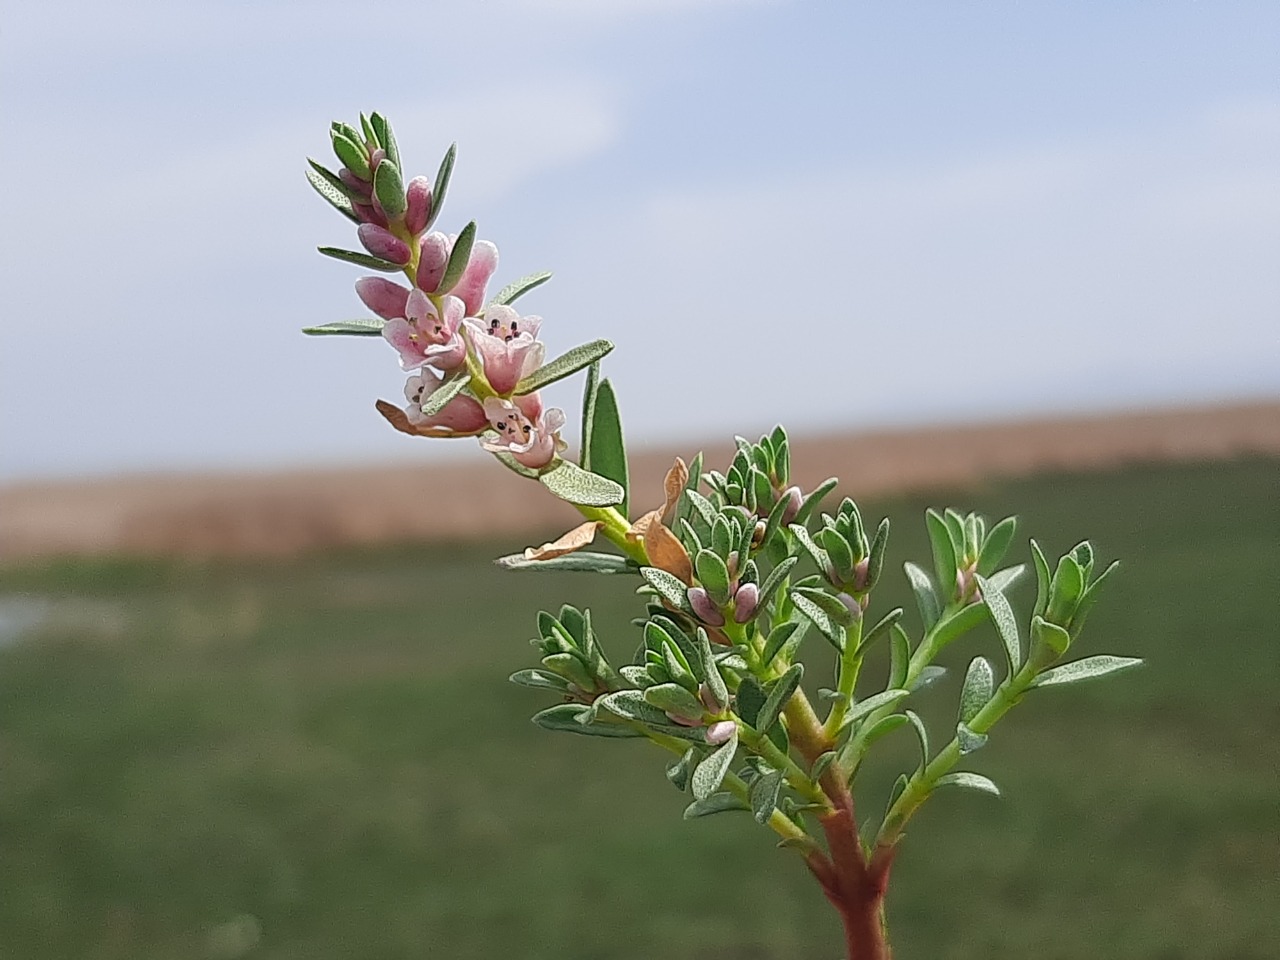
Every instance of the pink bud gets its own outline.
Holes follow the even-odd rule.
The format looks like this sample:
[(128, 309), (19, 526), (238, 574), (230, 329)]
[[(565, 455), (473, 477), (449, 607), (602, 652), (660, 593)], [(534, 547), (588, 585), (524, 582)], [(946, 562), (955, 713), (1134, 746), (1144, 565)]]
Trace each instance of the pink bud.
[(839, 592), (836, 597), (846, 608), (852, 614), (857, 618), (861, 617), (863, 609), (861, 601), (857, 598), (845, 592)]
[(705, 683), (700, 683), (698, 691), (699, 699), (709, 712), (717, 713), (723, 710), (724, 704), (717, 702), (717, 701), (709, 686)]
[(404, 218), (405, 227), (411, 234), (416, 235), (424, 230), (430, 217), (432, 202), (432, 185), (426, 177), (419, 176), (410, 180), (406, 188), (406, 210)]
[(706, 737), (707, 742), (711, 744), (718, 745), (728, 742), (733, 736), (736, 729), (735, 722), (728, 720), (722, 720), (712, 724), (707, 728)]
[(705, 589), (697, 586), (688, 590), (687, 595), (688, 600), (695, 614), (702, 622), (715, 627), (724, 625), (725, 620), (721, 612), (708, 595)]
[(741, 624), (748, 622), (755, 614), (758, 606), (759, 594), (758, 587), (753, 583), (746, 583), (739, 587), (734, 597), (734, 621)]
[(346, 167), (342, 167), (339, 171), (339, 177), (342, 182), (358, 194), (367, 199), (371, 196), (372, 186), (369, 182), (361, 179)]
[(410, 251), (407, 244), (388, 230), (375, 224), (365, 223), (358, 228), (358, 235), (361, 242), (370, 253), (384, 260), (403, 266), (409, 263)]
[(855, 565), (854, 572), (854, 586), (860, 591), (866, 590), (868, 585), (869, 558), (864, 558)]
[(370, 156), (370, 168), (371, 172), (376, 171), (378, 166), (386, 156), (386, 152), (383, 148), (379, 147), (372, 150)]
[(357, 203), (353, 202), (353, 207), (356, 214), (363, 223), (373, 223), (385, 228), (389, 222), (381, 210), (372, 205)]
[(357, 294), (366, 306), (376, 314), (384, 319), (389, 320), (406, 317), (407, 302), (410, 294), (409, 290), (391, 281), (381, 277), (364, 277), (357, 281), (355, 285)]
[(417, 273), (417, 286), (426, 293), (436, 293), (447, 266), (451, 250), (451, 245), (446, 235), (439, 232), (432, 232), (423, 237), (420, 242), (420, 258)]
[(789, 524), (795, 519), (802, 505), (803, 499), (803, 495), (798, 486), (792, 486), (783, 492), (782, 496), (788, 499), (788, 503), (784, 510), (782, 520), (783, 524)]

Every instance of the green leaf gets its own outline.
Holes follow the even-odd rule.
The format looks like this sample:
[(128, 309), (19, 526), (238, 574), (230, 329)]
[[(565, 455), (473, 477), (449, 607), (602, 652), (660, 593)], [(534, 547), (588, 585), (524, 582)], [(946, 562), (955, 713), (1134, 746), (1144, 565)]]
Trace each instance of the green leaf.
[(332, 247), (319, 247), (318, 251), (323, 255), (342, 261), (384, 272), (400, 272), (404, 270), (402, 266), (362, 252)]
[(579, 464), (585, 467), (590, 458), (589, 439), (591, 433), (595, 402), (600, 378), (600, 364), (597, 362), (589, 365), (585, 380), (582, 407), (582, 418), (580, 435), (581, 439), (581, 449), (579, 453)]
[(904, 569), (915, 597), (920, 614), (926, 630), (931, 629), (941, 616), (941, 606), (929, 577), (920, 567), (913, 563), (905, 562)]
[(421, 405), (422, 414), (428, 417), (433, 416), (441, 412), (447, 404), (465, 389), (471, 381), (471, 375), (463, 373), (445, 381), (429, 395)]
[(931, 642), (935, 655), (953, 641), (990, 617), (984, 603), (970, 603), (952, 613), (935, 625), (931, 635)]
[(385, 151), (387, 158), (399, 168), (401, 164), (397, 143), (389, 121), (378, 112), (374, 112), (369, 119), (378, 141)]
[(967, 724), (990, 700), (994, 692), (994, 673), (990, 663), (984, 657), (976, 657), (971, 662), (968, 668), (962, 689), (960, 701), (959, 720)]
[(831, 560), (826, 550), (817, 544), (803, 525), (794, 523), (789, 525), (789, 529), (819, 569), (825, 576), (832, 566)]
[(527, 687), (553, 690), (559, 693), (567, 693), (571, 689), (569, 683), (558, 675), (534, 669), (525, 669), (513, 673), (509, 678), (510, 682)]
[(866, 649), (883, 635), (887, 634), (890, 630), (900, 619), (904, 611), (900, 607), (892, 610), (873, 626), (870, 631), (864, 633), (858, 645), (858, 650), (862, 651)]
[(730, 766), (737, 748), (737, 735), (736, 730), (731, 738), (698, 764), (693, 773), (691, 781), (692, 791), (696, 800), (704, 800), (710, 797), (719, 789)]
[(362, 180), (368, 180), (370, 176), (369, 159), (362, 145), (335, 129), (331, 131), (331, 140), (334, 153), (343, 165)]
[(878, 583), (883, 569), (884, 558), (886, 553), (891, 521), (886, 517), (880, 523), (869, 551), (866, 584), (866, 589), (871, 589)]
[(740, 810), (745, 812), (751, 808), (743, 801), (733, 794), (726, 792), (720, 792), (701, 800), (696, 800), (684, 809), (683, 819), (688, 820), (723, 812)]
[(643, 693), (646, 702), (666, 713), (673, 713), (686, 720), (699, 720), (705, 712), (705, 707), (689, 690), (677, 683), (664, 683), (647, 688)]
[(1049, 604), (1043, 618), (1052, 623), (1059, 624), (1069, 623), (1084, 588), (1084, 579), (1081, 567), (1072, 555), (1065, 555), (1060, 560), (1051, 582)]
[(838, 482), (837, 478), (828, 478), (806, 496), (802, 500), (800, 508), (792, 521), (797, 524), (804, 525), (823, 499), (837, 486)]
[(940, 777), (934, 784), (935, 789), (941, 786), (957, 786), (980, 791), (996, 796), (1000, 796), (1000, 790), (989, 778), (972, 772), (953, 772)]
[(891, 630), (890, 647), (890, 664), (888, 688), (902, 688), (905, 683), (909, 666), (910, 654), (910, 640), (904, 629), (899, 624), (894, 624)]
[(1070, 632), (1073, 638), (1078, 637), (1083, 627), (1088, 614), (1096, 602), (1102, 585), (1114, 571), (1118, 569), (1120, 565), (1119, 561), (1113, 561), (1084, 591), (1078, 603), (1071, 623)]
[(921, 748), (921, 761), (920, 768), (923, 769), (928, 763), (930, 756), (929, 738), (924, 722), (914, 711), (906, 710), (905, 715), (914, 728)]
[(373, 191), (378, 203), (388, 218), (393, 220), (403, 215), (406, 205), (405, 190), (399, 167), (388, 159), (384, 159), (373, 173)]
[(819, 780), (830, 766), (837, 756), (837, 752), (833, 750), (822, 753), (818, 756), (814, 762), (810, 771), (810, 778), (815, 781)]
[(955, 592), (957, 565), (957, 546), (953, 541), (952, 533), (943, 517), (934, 510), (930, 509), (926, 511), (926, 521), (932, 549), (940, 597), (950, 598)]
[(788, 557), (774, 567), (759, 588), (758, 603), (761, 608), (767, 605), (783, 581), (798, 562), (798, 557)]
[(956, 738), (961, 756), (967, 755), (985, 746), (988, 741), (988, 735), (973, 732), (964, 722), (959, 722), (957, 726)]
[(609, 340), (598, 339), (574, 348), (540, 367), (521, 380), (514, 389), (515, 395), (526, 395), (567, 377), (587, 367), (613, 350), (614, 346)]
[(570, 652), (554, 653), (544, 657), (541, 662), (550, 670), (564, 677), (584, 690), (592, 690), (596, 687), (595, 680), (582, 657), (576, 653)]
[(442, 208), (452, 174), (457, 152), (457, 144), (453, 143), (448, 149), (441, 162), (434, 182), (430, 215), (425, 229), (429, 229), (437, 218)]
[(795, 663), (770, 687), (768, 696), (753, 725), (758, 730), (768, 730), (778, 718), (786, 704), (795, 692), (803, 675), (803, 664)]
[(768, 822), (776, 806), (783, 778), (782, 772), (776, 770), (759, 776), (751, 785), (749, 793), (749, 800), (755, 821), (762, 825)]
[(1007, 594), (1008, 590), (1022, 577), (1026, 570), (1025, 564), (1020, 564), (997, 571), (990, 576), (989, 581), (1002, 593)]
[(856, 722), (880, 709), (893, 706), (909, 695), (909, 690), (899, 688), (886, 690), (856, 702), (850, 708), (845, 718), (845, 724)]
[(360, 113), (360, 119), (361, 127), (363, 134), (364, 140), (375, 147), (381, 145), (378, 141), (376, 132), (368, 117), (364, 113)]
[(989, 531), (982, 546), (977, 565), (977, 572), (985, 577), (990, 577), (1003, 559), (1015, 535), (1017, 526), (1017, 518), (1011, 516), (1001, 521)]
[[(348, 185), (343, 182), (339, 176), (326, 168), (313, 159), (308, 158), (307, 162), (312, 172), (338, 193), (346, 197), (354, 204), (359, 197)], [(311, 178), (310, 172), (307, 178)]]
[(883, 718), (870, 726), (865, 732), (860, 733), (859, 738), (863, 745), (864, 750), (880, 738), (910, 722), (910, 718), (906, 714), (896, 713)]
[(929, 665), (922, 668), (918, 675), (906, 688), (913, 693), (922, 691), (940, 680), (946, 675), (947, 671), (945, 667), (937, 665)]
[[(629, 476), (625, 445), (616, 396), (610, 381), (606, 379), (599, 381), (592, 392), (590, 413), (584, 426), (582, 455), (585, 468), (616, 483), (622, 491), (622, 498), (615, 502), (624, 515), (629, 515), (628, 508)], [(594, 362), (590, 368), (596, 369)]]
[(1099, 655), (1063, 664), (1041, 673), (1032, 681), (1031, 686), (1040, 687), (1062, 685), (1105, 676), (1138, 666), (1143, 662), (1140, 658), (1121, 657), (1109, 655)]
[(698, 758), (698, 750), (691, 746), (682, 756), (667, 766), (666, 775), (669, 781), (679, 790), (683, 792), (687, 788), (695, 764)]
[(1033, 612), (1033, 616), (1043, 615), (1048, 603), (1050, 583), (1051, 582), (1049, 568), (1044, 553), (1033, 538), (1030, 542), (1030, 547), (1037, 578), (1037, 598)]
[(595, 702), (596, 707), (610, 712), (622, 718), (650, 725), (669, 725), (671, 722), (664, 712), (648, 703), (641, 691), (635, 690), (621, 690), (599, 697)]
[(1033, 639), (1048, 646), (1055, 656), (1060, 656), (1065, 653), (1071, 642), (1071, 636), (1067, 630), (1040, 617), (1033, 617), (1031, 630)]
[(591, 708), (581, 704), (560, 704), (541, 711), (532, 718), (535, 724), (547, 730), (576, 733), (586, 735), (620, 738), (635, 738), (645, 736), (641, 731), (623, 724), (594, 721), (583, 722), (591, 713)]
[(844, 628), (835, 622), (821, 607), (808, 597), (793, 590), (790, 596), (793, 603), (798, 611), (817, 627), (819, 631), (838, 651), (843, 652), (846, 638)]
[(467, 266), (475, 240), (477, 230), (475, 221), (469, 221), (459, 234), (453, 246), (444, 272), (436, 290), (441, 293), (446, 293), (454, 288), (460, 280)]
[(736, 704), (735, 711), (740, 718), (751, 727), (759, 729), (757, 722), (759, 715), (769, 697), (754, 676), (748, 676), (743, 678), (736, 694)]
[(616, 555), (585, 551), (580, 551), (544, 560), (528, 560), (521, 554), (508, 555), (495, 560), (496, 564), (506, 570), (533, 570), (555, 572), (587, 572), (605, 574), (616, 574), (636, 572), (637, 568), (624, 557)]
[(625, 495), (624, 489), (612, 480), (583, 469), (569, 461), (562, 459), (549, 469), (538, 475), (538, 479), (557, 497), (575, 505), (600, 507), (615, 506), (623, 502)]
[(540, 271), (520, 278), (504, 286), (492, 300), (490, 304), (508, 305), (520, 297), (551, 279), (553, 274), (549, 271)]
[(1022, 662), (1021, 642), (1016, 617), (1007, 599), (994, 583), (979, 574), (976, 578), (985, 604), (998, 633), (1002, 640), (1010, 667), (1010, 676), (1018, 671)]
[(341, 335), (356, 336), (379, 336), (386, 320), (379, 319), (363, 319), (334, 322), (312, 327), (303, 328), (302, 333), (314, 336)]
[(794, 621), (787, 621), (776, 626), (769, 632), (761, 657), (761, 666), (767, 668), (783, 648), (792, 638), (796, 631), (803, 629), (803, 625)]
[(717, 605), (723, 605), (729, 598), (729, 589), (730, 577), (724, 561), (711, 550), (703, 549), (694, 557), (694, 567), (699, 581)]
[(700, 671), (707, 685), (708, 690), (714, 702), (721, 710), (731, 702), (729, 692), (716, 664), (707, 633), (703, 628), (697, 628), (697, 648)]
[(642, 567), (640, 571), (641, 575), (658, 593), (669, 605), (681, 610), (690, 610), (687, 596), (687, 589), (684, 583), (672, 574), (658, 568), (648, 567)]

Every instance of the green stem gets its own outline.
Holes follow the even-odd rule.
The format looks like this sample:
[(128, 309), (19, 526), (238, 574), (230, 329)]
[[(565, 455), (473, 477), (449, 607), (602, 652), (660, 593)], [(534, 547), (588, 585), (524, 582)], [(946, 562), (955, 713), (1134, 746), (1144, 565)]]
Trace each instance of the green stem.
[(809, 778), (804, 770), (765, 735), (761, 735), (734, 715), (733, 719), (738, 723), (740, 739), (751, 750), (759, 755), (776, 768), (783, 771), (788, 783), (809, 802), (823, 805), (824, 810), (818, 814), (821, 816), (831, 812), (831, 804), (819, 785)]
[(576, 509), (587, 519), (600, 522), (602, 533), (631, 559), (642, 565), (648, 565), (648, 556), (642, 541), (627, 538), (627, 534), (631, 527), (629, 520), (615, 507), (597, 507), (576, 505)]
[[(906, 787), (887, 813), (877, 836), (877, 847), (891, 846), (897, 842), (907, 822), (933, 790), (938, 780), (953, 769), (962, 756), (958, 739), (953, 738), (929, 763), (911, 777)], [(1018, 701), (1038, 671), (1029, 661), (1018, 673), (1000, 685), (992, 697), (967, 725), (974, 734), (986, 734)]]
[(823, 728), (826, 739), (833, 740), (839, 731), (848, 708), (852, 700), (863, 658), (859, 650), (862, 628), (862, 620), (860, 616), (856, 623), (848, 630), (840, 663), (840, 669), (837, 692), (840, 694), (832, 705)]

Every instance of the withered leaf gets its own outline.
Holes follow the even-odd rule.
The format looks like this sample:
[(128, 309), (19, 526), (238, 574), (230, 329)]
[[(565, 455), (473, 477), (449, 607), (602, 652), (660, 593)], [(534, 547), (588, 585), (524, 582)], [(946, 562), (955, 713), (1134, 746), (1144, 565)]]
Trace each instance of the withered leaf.
[(601, 521), (589, 521), (570, 530), (553, 542), (546, 543), (537, 548), (531, 547), (525, 549), (523, 555), (525, 560), (546, 560), (572, 553), (592, 543), (596, 534), (602, 525)]

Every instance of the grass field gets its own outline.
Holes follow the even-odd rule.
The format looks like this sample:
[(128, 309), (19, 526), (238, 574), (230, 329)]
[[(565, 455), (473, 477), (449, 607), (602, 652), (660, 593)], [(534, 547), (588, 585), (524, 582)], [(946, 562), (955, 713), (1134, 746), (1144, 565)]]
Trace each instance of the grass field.
[[(634, 648), (632, 582), (579, 575), (500, 574), (486, 560), (524, 544), (331, 552), (284, 564), (78, 561), (0, 571), (0, 596), (43, 612), (42, 626), (0, 650), (0, 956), (7, 958), (274, 958), (645, 958), (751, 960), (839, 956), (836, 920), (793, 853), (775, 850), (768, 833), (740, 814), (681, 822), (684, 802), (661, 775), (666, 758), (648, 744), (547, 734), (526, 721), (547, 700), (504, 679), (533, 660), (527, 643), (537, 608), (567, 601), (591, 607), (606, 643), (620, 660)], [(1005, 798), (939, 793), (914, 823), (895, 871), (888, 916), (898, 960), (1017, 958), (1276, 958), (1280, 947), (1280, 461), (1255, 461), (1038, 479), (863, 507), (893, 517), (892, 575), (872, 611), (907, 601), (900, 561), (927, 556), (921, 511), (928, 503), (1020, 514), (1022, 529), (1059, 553), (1087, 534), (1105, 559), (1120, 556), (1127, 567), (1085, 631), (1080, 650), (1145, 656), (1147, 668), (1097, 685), (1042, 691), (1016, 710), (971, 765), (1000, 783)], [(860, 802), (878, 806), (916, 746), (905, 732), (868, 778)], [(919, 697), (925, 716), (949, 717), (959, 679), (954, 676)], [(998, 657), (993, 636), (975, 635), (948, 652), (953, 665), (983, 651)], [(828, 654), (812, 639), (813, 686), (827, 683)], [(1029, 603), (1026, 584), (1014, 596), (1021, 613)]]

